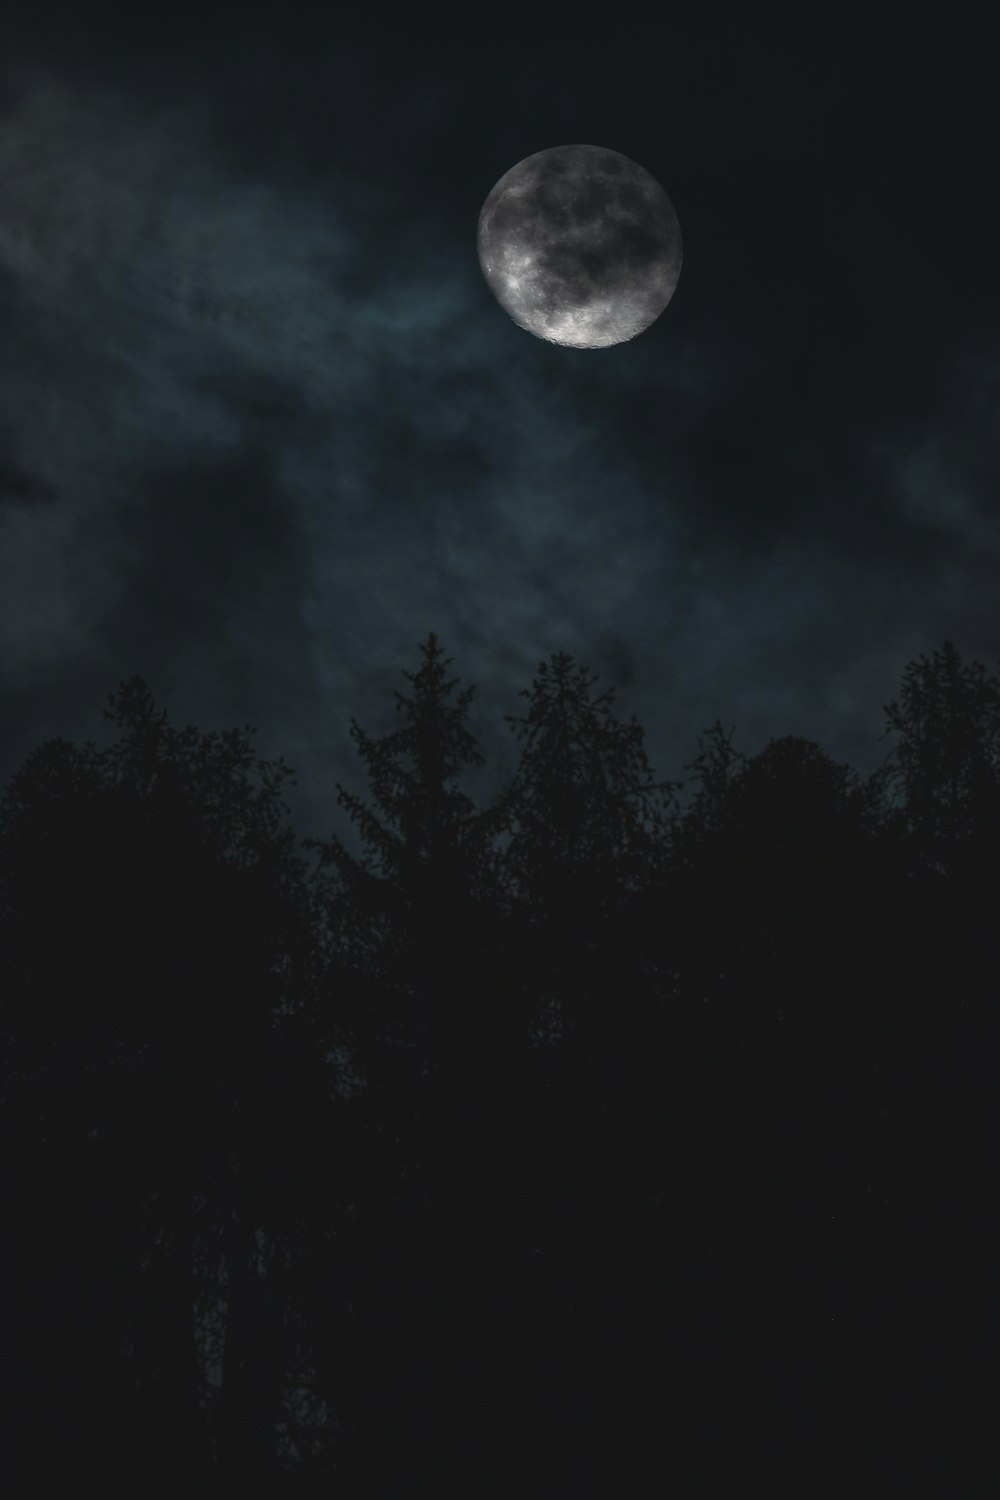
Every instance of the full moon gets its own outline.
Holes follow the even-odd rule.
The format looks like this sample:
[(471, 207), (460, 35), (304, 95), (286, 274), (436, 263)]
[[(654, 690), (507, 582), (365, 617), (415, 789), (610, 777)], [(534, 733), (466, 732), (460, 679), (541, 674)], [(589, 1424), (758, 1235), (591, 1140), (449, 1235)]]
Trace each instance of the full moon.
[(482, 274), (498, 301), (515, 323), (536, 336), (559, 345), (578, 348), (604, 348), (633, 338), (651, 325), (669, 303), (678, 281), (682, 262), (681, 231), (674, 207), (660, 184), (636, 162), (612, 149), (578, 144), (549, 148), (525, 158), (500, 178), (485, 200), (478, 220), (477, 245)]

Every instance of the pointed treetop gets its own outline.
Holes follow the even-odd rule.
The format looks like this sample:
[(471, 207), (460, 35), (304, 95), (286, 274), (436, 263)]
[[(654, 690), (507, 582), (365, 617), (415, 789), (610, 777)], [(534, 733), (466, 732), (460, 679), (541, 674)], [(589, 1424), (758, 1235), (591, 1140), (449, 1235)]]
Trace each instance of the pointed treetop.
[(407, 879), (414, 871), (432, 866), (439, 870), (481, 844), (492, 826), (489, 815), (478, 812), (472, 799), (460, 788), (461, 779), (469, 770), (485, 763), (478, 742), (467, 721), (475, 690), (447, 672), (453, 659), (446, 655), (437, 635), (432, 631), (419, 648), (422, 660), (416, 672), (403, 671), (412, 691), (394, 692), (399, 728), (375, 738), (352, 719), (351, 734), (368, 775), (372, 805), (337, 783), (338, 801), (358, 827), (364, 852), (358, 863), (337, 837), (321, 845), (323, 862), (337, 864), (344, 876), (356, 883), (361, 876), (391, 880)]

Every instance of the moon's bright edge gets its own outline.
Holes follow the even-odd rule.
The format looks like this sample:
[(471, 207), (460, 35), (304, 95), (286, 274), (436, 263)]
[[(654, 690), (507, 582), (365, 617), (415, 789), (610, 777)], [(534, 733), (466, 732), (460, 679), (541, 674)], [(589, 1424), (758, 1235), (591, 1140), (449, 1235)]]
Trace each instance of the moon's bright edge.
[(551, 148), (524, 159), (499, 179), (484, 203), (478, 222), (477, 245), (482, 272), (494, 295), (514, 322), (541, 339), (568, 347), (601, 348), (630, 340), (650, 326), (669, 303), (681, 274), (682, 250), (680, 227), (674, 207), (660, 184), (643, 168), (623, 154), (597, 146), (573, 145)]

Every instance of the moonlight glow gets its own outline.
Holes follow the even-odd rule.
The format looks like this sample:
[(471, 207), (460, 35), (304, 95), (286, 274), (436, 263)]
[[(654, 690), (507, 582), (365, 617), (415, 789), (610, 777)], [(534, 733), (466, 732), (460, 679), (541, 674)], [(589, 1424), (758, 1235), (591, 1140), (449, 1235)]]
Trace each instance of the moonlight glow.
[(478, 223), (478, 253), (484, 277), (500, 304), (520, 327), (550, 342), (577, 348), (603, 348), (632, 338), (649, 326), (665, 308), (677, 286), (682, 258), (680, 227), (672, 203), (658, 182), (635, 162), (613, 150), (589, 145), (567, 145), (541, 151), (521, 161), (498, 181), (483, 204)]

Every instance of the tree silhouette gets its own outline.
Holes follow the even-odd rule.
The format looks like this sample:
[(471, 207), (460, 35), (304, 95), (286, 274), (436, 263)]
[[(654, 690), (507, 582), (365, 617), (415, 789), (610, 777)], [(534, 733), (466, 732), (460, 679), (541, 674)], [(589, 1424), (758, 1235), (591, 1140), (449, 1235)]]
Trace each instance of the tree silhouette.
[[(274, 1465), (281, 1387), (297, 1351), (266, 1342), (282, 1320), (261, 1261), (265, 1239), (273, 1263), (294, 1202), (287, 1158), (311, 1110), (310, 1075), (293, 1040), (296, 1014), (306, 1005), (312, 974), (310, 902), (290, 829), (283, 827), (281, 789), (289, 768), (254, 760), (248, 731), (207, 734), (170, 727), (140, 679), (113, 694), (107, 715), (121, 734), (107, 750), (53, 742), (36, 752), (13, 779), (0, 808), (9, 1107), (19, 1148), (15, 1185), (17, 1278), (39, 1295), (19, 1302), (14, 1341), (32, 1374), (17, 1397), (20, 1431), (36, 1445), (24, 1454), (40, 1491), (112, 1481), (176, 1492), (214, 1452), (234, 1481), (253, 1464), (261, 1472)], [(52, 1411), (60, 1411), (58, 1441), (41, 1444)], [(25, 1347), (49, 1339), (49, 1358), (28, 1358)]]
[(1000, 1039), (996, 1002), (996, 978), (1000, 958), (995, 911), (1000, 894), (1000, 679), (978, 662), (965, 663), (952, 641), (907, 664), (897, 697), (885, 706), (887, 732), (897, 737), (877, 780), (892, 800), (885, 821), (896, 880), (881, 907), (893, 934), (888, 946), (894, 1054), (883, 1097), (894, 1179), (890, 1203), (899, 1239), (925, 1247), (915, 1265), (934, 1255), (940, 1264), (957, 1254), (964, 1256), (965, 1307), (934, 1314), (974, 1323), (990, 1274), (983, 1251), (992, 1229), (983, 1194), (992, 1172), (988, 1102), (994, 1090), (990, 1063)]
[(417, 673), (404, 672), (413, 692), (394, 694), (401, 727), (376, 739), (352, 719), (351, 732), (368, 776), (372, 805), (337, 783), (338, 802), (358, 828), (363, 852), (356, 858), (337, 835), (307, 843), (318, 852), (320, 866), (336, 874), (327, 896), (330, 921), (342, 951), (351, 955), (356, 976), (394, 1012), (381, 1018), (383, 1042), (405, 1055), (420, 1054), (411, 1072), (436, 1067), (459, 1034), (469, 1043), (469, 1024), (480, 1035), (489, 1018), (471, 995), (465, 971), (488, 968), (492, 925), (501, 902), (500, 871), (496, 845), (509, 815), (502, 805), (479, 811), (461, 781), (484, 760), (468, 721), (474, 689), (461, 687), (434, 633), (420, 647), (422, 661)]
[(596, 679), (566, 653), (557, 653), (539, 666), (531, 686), (521, 694), (529, 700), (525, 715), (505, 717), (524, 749), (509, 800), (515, 824), (506, 862), (526, 899), (564, 891), (566, 880), (582, 890), (607, 878), (610, 889), (629, 890), (645, 878), (654, 835), (662, 828), (671, 783), (657, 782), (644, 750), (644, 732), (634, 717), (626, 724), (615, 716), (613, 688), (594, 696)]
[(982, 1381), (992, 1289), (995, 1006), (1000, 681), (945, 647), (908, 665), (886, 720), (897, 741), (882, 770), (864, 780), (804, 737), (785, 736), (747, 754), (718, 720), (699, 741), (687, 803), (651, 771), (641, 727), (565, 652), (541, 664), (510, 724), (522, 748), (514, 778), (490, 808), (477, 805), (468, 784), (484, 758), (471, 725), (472, 696), (431, 634), (385, 736), (351, 726), (369, 788), (363, 798), (338, 786), (338, 804), (361, 838), (357, 855), (337, 833), (298, 852), (281, 795), (290, 769), (255, 757), (251, 730), (175, 729), (138, 677), (111, 695), (112, 744), (49, 742), (31, 754), (0, 800), (0, 1073), (8, 1134), (8, 1404), (16, 1495), (256, 1495), (306, 1500), (322, 1494), (655, 1495), (668, 1468), (691, 1494), (766, 1481), (799, 1492), (844, 1493), (863, 1465), (884, 1487), (954, 1486), (954, 1451), (971, 1452), (988, 1422)]
[[(354, 856), (339, 837), (313, 842), (322, 868), (333, 872), (328, 901), (330, 928), (352, 967), (357, 1020), (355, 1033), (371, 1083), (367, 1145), (369, 1193), (369, 1292), (365, 1312), (372, 1388), (385, 1390), (391, 1378), (403, 1387), (394, 1407), (400, 1450), (383, 1449), (379, 1484), (402, 1484), (419, 1451), (427, 1468), (446, 1462), (446, 1451), (428, 1452), (432, 1405), (445, 1409), (462, 1393), (457, 1371), (446, 1366), (460, 1358), (461, 1247), (477, 1234), (479, 1186), (474, 1156), (484, 1148), (481, 1121), (514, 1019), (496, 981), (503, 965), (501, 884), (496, 846), (507, 816), (502, 806), (480, 811), (461, 783), (484, 760), (468, 721), (474, 689), (462, 687), (433, 632), (420, 647), (420, 669), (404, 674), (412, 690), (394, 693), (400, 727), (376, 738), (352, 720), (351, 732), (368, 776), (371, 803), (338, 785), (338, 800), (361, 834), (361, 857)], [(451, 1462), (458, 1463), (460, 1444), (453, 1434)]]
[(914, 871), (929, 875), (979, 879), (983, 860), (995, 851), (1000, 820), (1000, 680), (977, 661), (965, 666), (953, 643), (946, 641), (940, 649), (912, 661), (904, 671), (899, 697), (885, 706), (887, 732), (898, 736), (879, 778), (901, 798), (905, 829), (910, 836)]
[(657, 872), (674, 786), (656, 780), (644, 749), (644, 731), (635, 719), (623, 723), (616, 715), (614, 689), (594, 694), (596, 679), (564, 652), (540, 664), (531, 686), (521, 694), (528, 699), (526, 714), (505, 719), (523, 746), (519, 767), (507, 797), (512, 829), (504, 860), (528, 937), (536, 943), (535, 972), (546, 1004), (538, 1024), (559, 1030), (574, 1025), (586, 1007), (586, 994), (613, 978), (601, 968), (608, 953), (618, 981), (626, 955), (640, 952), (633, 917)]
[(520, 761), (505, 800), (511, 823), (503, 857), (514, 911), (511, 935), (522, 1007), (532, 1022), (535, 1047), (516, 1075), (521, 1130), (516, 1190), (508, 1212), (506, 1275), (516, 1293), (508, 1319), (511, 1347), (531, 1348), (531, 1372), (519, 1368), (519, 1390), (508, 1380), (505, 1408), (515, 1431), (539, 1424), (552, 1433), (539, 1489), (601, 1485), (581, 1471), (598, 1460), (573, 1451), (566, 1425), (569, 1411), (603, 1431), (630, 1420), (626, 1407), (637, 1399), (637, 1379), (623, 1364), (623, 1331), (649, 1286), (638, 1260), (625, 1272), (659, 1164), (651, 1141), (650, 1094), (640, 1082), (639, 1051), (657, 1052), (659, 1041), (653, 935), (646, 921), (650, 895), (662, 873), (672, 785), (657, 781), (646, 757), (642, 727), (617, 715), (614, 690), (598, 691), (595, 677), (564, 652), (541, 664), (525, 693), (525, 712), (506, 719), (521, 747)]
[[(684, 928), (693, 941), (697, 918), (700, 949), (698, 986), (706, 992), (732, 992), (734, 985), (772, 996), (772, 1008), (805, 976), (811, 991), (831, 969), (828, 961), (821, 976), (810, 971), (815, 953), (823, 947), (815, 923), (834, 927), (847, 921), (844, 909), (867, 884), (868, 836), (878, 823), (877, 789), (864, 785), (849, 767), (836, 764), (812, 742), (793, 736), (774, 741), (753, 758), (738, 754), (718, 724), (703, 742), (696, 762), (697, 792), (681, 823), (677, 844), (678, 865), (690, 914)], [(831, 956), (844, 950), (840, 941)]]

